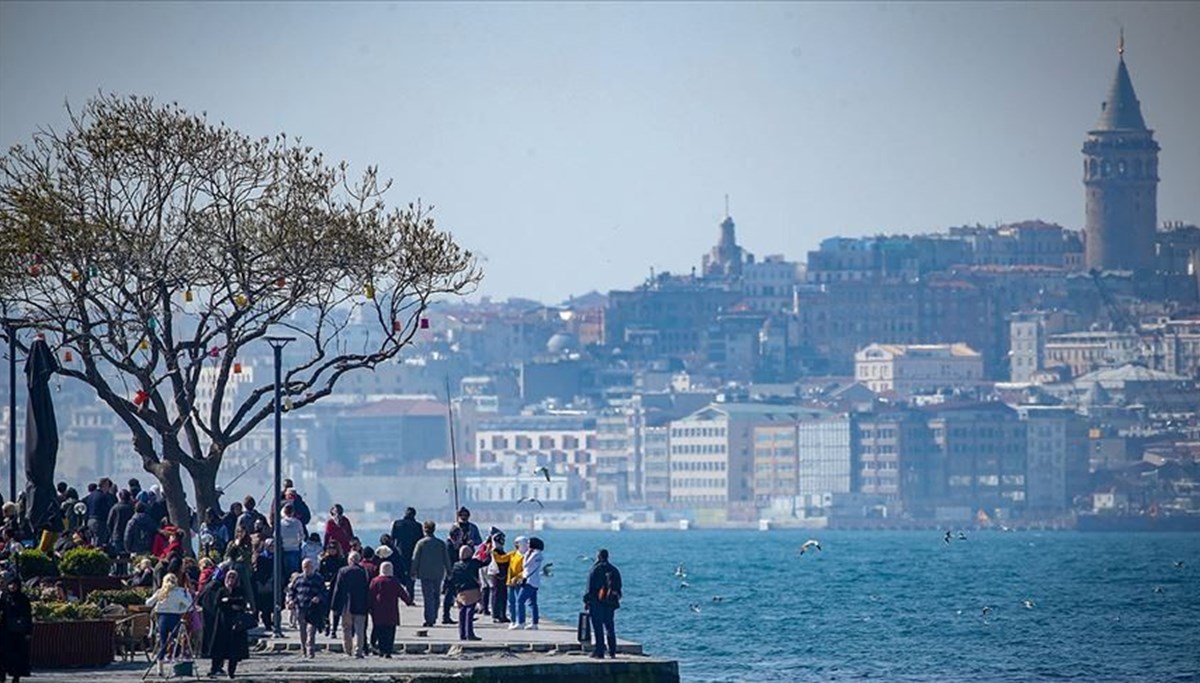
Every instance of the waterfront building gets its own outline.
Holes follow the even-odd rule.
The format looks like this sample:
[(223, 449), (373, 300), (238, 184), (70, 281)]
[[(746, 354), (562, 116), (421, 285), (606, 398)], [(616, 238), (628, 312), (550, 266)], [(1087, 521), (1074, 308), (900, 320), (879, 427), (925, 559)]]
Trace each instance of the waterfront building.
[(1086, 488), (1088, 469), (1088, 432), (1086, 420), (1069, 407), (1019, 405), (1015, 407), (1020, 419), (1026, 422), (1026, 510), (1034, 514), (1055, 515), (1069, 509), (1073, 496)]
[(928, 416), (927, 422), (933, 441), (931, 469), (935, 472), (941, 471), (942, 478), (934, 482), (930, 492), (936, 513), (949, 517), (962, 517), (964, 512), (969, 516), (981, 509), (990, 515), (1006, 516), (1025, 506), (1026, 496), (1027, 445), (1026, 426), (1013, 409), (1000, 402), (935, 405), (926, 409)]

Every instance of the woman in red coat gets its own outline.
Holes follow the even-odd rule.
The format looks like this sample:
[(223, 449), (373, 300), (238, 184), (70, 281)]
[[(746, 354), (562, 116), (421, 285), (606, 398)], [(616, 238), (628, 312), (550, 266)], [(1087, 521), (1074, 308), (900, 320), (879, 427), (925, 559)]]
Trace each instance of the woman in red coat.
[(334, 504), (330, 511), (330, 519), (326, 522), (324, 539), (326, 547), (332, 541), (336, 541), (340, 547), (344, 555), (350, 551), (351, 540), (353, 533), (352, 526), (348, 518), (344, 516), (344, 508), (339, 504)]
[(391, 562), (383, 562), (380, 568), (380, 575), (374, 578), (369, 585), (369, 606), (372, 625), (371, 642), (377, 644), (380, 654), (386, 658), (391, 658), (393, 653), (396, 628), (399, 624), (399, 600), (412, 607), (414, 603), (402, 582), (393, 576), (394, 570)]

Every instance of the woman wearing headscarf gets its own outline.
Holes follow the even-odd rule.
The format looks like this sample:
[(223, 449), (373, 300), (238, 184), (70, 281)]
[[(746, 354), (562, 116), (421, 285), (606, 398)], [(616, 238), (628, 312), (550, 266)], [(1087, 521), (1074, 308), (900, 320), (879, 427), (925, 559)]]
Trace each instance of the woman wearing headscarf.
[(372, 624), (371, 642), (376, 645), (380, 654), (386, 658), (391, 658), (394, 651), (395, 631), (400, 622), (399, 602), (403, 601), (406, 605), (413, 606), (414, 602), (402, 582), (395, 578), (393, 564), (389, 561), (384, 561), (380, 567), (380, 575), (374, 578), (369, 585), (369, 607)]
[(157, 659), (160, 676), (169, 643), (177, 636), (177, 630), (184, 614), (188, 612), (192, 604), (192, 598), (186, 589), (180, 586), (178, 576), (172, 572), (163, 576), (162, 586), (145, 601), (146, 606), (151, 607), (157, 616), (158, 648)]
[(476, 608), (481, 598), (480, 571), (486, 565), (485, 561), (475, 558), (473, 550), (470, 545), (462, 545), (459, 550), (459, 561), (452, 566), (448, 581), (448, 593), (453, 595), (459, 610), (459, 640), (481, 640), (475, 633), (473, 623)]
[(225, 662), (228, 661), (228, 677), (234, 678), (238, 662), (248, 658), (249, 652), (246, 631), (252, 618), (240, 584), (240, 578), (237, 570), (230, 570), (225, 573), (223, 582), (207, 590), (202, 599), (202, 607), (212, 628), (206, 628), (204, 634), (204, 645), (211, 659), (210, 676), (220, 675)]
[(30, 600), (23, 592), (19, 577), (14, 573), (5, 576), (0, 584), (0, 645), (0, 682), (12, 675), (14, 683), (19, 683), (21, 676), (30, 676), (30, 646), (33, 627), (32, 613)]
[(230, 568), (238, 572), (240, 577), (246, 578), (239, 582), (243, 592), (243, 597), (249, 602), (253, 602), (255, 598), (252, 588), (253, 582), (249, 580), (251, 567), (255, 554), (252, 536), (243, 527), (237, 526), (234, 539), (226, 548), (226, 558), (232, 563)]

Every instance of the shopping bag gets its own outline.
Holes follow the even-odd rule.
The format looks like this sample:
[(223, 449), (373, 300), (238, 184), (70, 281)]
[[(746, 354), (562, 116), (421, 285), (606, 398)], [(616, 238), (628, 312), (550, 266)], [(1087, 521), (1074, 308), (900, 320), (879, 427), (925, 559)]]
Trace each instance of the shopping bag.
[(586, 610), (578, 614), (577, 637), (578, 642), (582, 643), (586, 643), (590, 642), (592, 638), (591, 629), (590, 613)]

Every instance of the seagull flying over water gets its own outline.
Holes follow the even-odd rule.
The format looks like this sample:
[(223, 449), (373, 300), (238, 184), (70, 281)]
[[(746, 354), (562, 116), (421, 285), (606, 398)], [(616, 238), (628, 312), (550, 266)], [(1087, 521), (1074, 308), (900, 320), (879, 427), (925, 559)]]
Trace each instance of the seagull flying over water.
[(815, 548), (817, 551), (821, 551), (822, 549), (819, 542), (815, 539), (810, 539), (803, 543), (800, 549), (801, 556), (811, 548)]
[(674, 575), (680, 578), (685, 578), (687, 575), (685, 565), (681, 563), (676, 567)]
[(679, 585), (680, 590), (681, 589), (685, 589), (690, 588), (690, 584), (689, 583), (685, 581), (681, 581)]
[(541, 571), (543, 577), (548, 577), (553, 576), (553, 569), (554, 563), (551, 562), (544, 565)]
[(694, 604), (689, 605), (689, 610), (696, 614), (700, 614), (701, 610), (698, 604), (692, 603)]
[(1021, 602), (1026, 609), (1032, 609), (1036, 607), (1036, 603), (1030, 599), (1025, 599)]
[(947, 530), (945, 534), (943, 539), (945, 544), (950, 544), (952, 541), (952, 535), (951, 531)]
[(967, 540), (967, 536), (966, 536), (965, 532), (964, 532), (960, 530), (957, 535), (957, 539), (963, 541)]
[(520, 504), (528, 502), (531, 503), (536, 503), (540, 508), (544, 508), (544, 504), (539, 500), (535, 497), (521, 497), (516, 503)]
[(550, 469), (546, 466), (542, 466), (535, 469), (534, 473), (544, 476), (545, 480), (550, 483), (551, 478)]
[(585, 554), (581, 554), (577, 556), (577, 560), (578, 559), (586, 562), (591, 561), (592, 558), (588, 555)]
[(723, 596), (713, 596), (712, 598), (712, 602), (715, 603), (720, 603), (724, 600)]
[(1172, 566), (1176, 569), (1182, 569), (1186, 566), (1185, 565), (1184, 561), (1180, 560), (1182, 561), (1175, 561)]
[(1164, 593), (1165, 589), (1161, 586), (1154, 586), (1153, 591), (1153, 592), (1157, 594)]
[(992, 608), (986, 605), (982, 607), (981, 612), (981, 616), (985, 617), (990, 613)]

